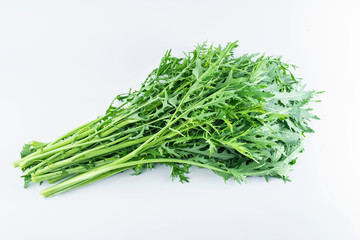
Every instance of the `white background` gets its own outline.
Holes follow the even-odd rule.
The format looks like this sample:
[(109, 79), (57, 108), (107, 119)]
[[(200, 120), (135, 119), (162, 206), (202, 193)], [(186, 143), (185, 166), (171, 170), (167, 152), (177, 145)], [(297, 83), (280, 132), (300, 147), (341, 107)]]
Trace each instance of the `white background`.
[[(359, 43), (360, 1), (269, 1), (187, 1), (4, 1), (0, 1), (0, 102), (1, 106), (0, 169), (0, 239), (239, 239), (348, 239), (360, 239), (360, 227), (359, 142)], [(221, 44), (239, 39), (238, 53), (264, 52), (269, 55), (283, 55), (284, 59), (299, 66), (296, 76), (303, 77), (309, 89), (326, 90), (321, 97), (323, 102), (314, 105), (315, 113), (322, 119), (311, 124), (317, 133), (308, 136), (306, 151), (301, 155), (291, 175), (293, 182), (285, 184), (280, 180), (272, 179), (268, 184), (261, 178), (253, 178), (241, 186), (231, 180), (225, 185), (221, 178), (206, 170), (192, 169), (190, 185), (170, 181), (168, 168), (159, 168), (136, 177), (122, 174), (49, 199), (42, 198), (38, 192), (45, 187), (33, 186), (23, 190), (19, 170), (12, 167), (12, 162), (18, 159), (22, 145), (29, 140), (49, 141), (69, 130), (102, 114), (114, 96), (127, 91), (131, 87), (136, 89), (152, 69), (156, 67), (166, 50), (172, 48), (175, 55), (180, 56), (182, 51), (191, 51), (194, 45), (205, 40)]]

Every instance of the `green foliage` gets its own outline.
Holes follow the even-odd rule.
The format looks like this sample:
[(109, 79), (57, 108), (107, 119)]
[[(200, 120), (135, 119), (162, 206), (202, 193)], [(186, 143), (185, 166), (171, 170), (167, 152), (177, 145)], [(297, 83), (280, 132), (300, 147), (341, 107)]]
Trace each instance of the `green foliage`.
[(24, 144), (22, 151), (20, 152), (21, 158), (23, 158), (32, 153), (31, 149), (31, 145), (27, 144)]
[(150, 73), (139, 90), (119, 95), (114, 99), (104, 115), (67, 133), (51, 143), (34, 145), (25, 145), (19, 161), (14, 164), (23, 170), (26, 183), (46, 181), (52, 183), (66, 179), (41, 192), (45, 196), (51, 196), (130, 169), (137, 175), (148, 169), (152, 169), (157, 164), (164, 164), (172, 168), (171, 178), (179, 178), (181, 182), (189, 182), (188, 176), (190, 165), (212, 170), (226, 181), (230, 178), (242, 183), (250, 176), (276, 177), (288, 181), (288, 174), (295, 162), (298, 154), (303, 150), (305, 134), (314, 131), (307, 125), (311, 119), (318, 119), (307, 105), (318, 92), (304, 90), (304, 85), (290, 72), (294, 66), (283, 62), (278, 58), (246, 54), (238, 57), (234, 56), (234, 50), (237, 46), (235, 41), (224, 48), (201, 44), (181, 58), (171, 56), (171, 51), (167, 51), (159, 66)]

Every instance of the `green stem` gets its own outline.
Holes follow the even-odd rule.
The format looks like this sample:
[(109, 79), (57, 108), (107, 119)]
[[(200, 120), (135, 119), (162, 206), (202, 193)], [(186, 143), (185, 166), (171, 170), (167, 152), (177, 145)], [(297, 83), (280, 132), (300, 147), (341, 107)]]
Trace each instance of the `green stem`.
[[(118, 144), (119, 140), (115, 141), (110, 144), (106, 145), (102, 145), (98, 147), (85, 151), (70, 158), (65, 159), (52, 164), (41, 169), (34, 173), (34, 176), (37, 176), (50, 172), (55, 169), (65, 167), (72, 164), (77, 164), (81, 162), (87, 161), (88, 159), (93, 158), (97, 156), (108, 154), (115, 151), (134, 145), (138, 144), (145, 141), (149, 138), (148, 137), (145, 137), (134, 140), (125, 142)], [(120, 139), (124, 141), (124, 138)], [(113, 145), (115, 146), (110, 146)]]
[[(124, 171), (129, 169), (117, 169), (101, 175), (89, 180), (86, 180), (82, 182), (80, 182), (72, 186), (59, 190), (55, 190), (55, 191), (48, 188), (41, 191), (40, 193), (45, 197), (50, 197), (61, 193), (67, 191), (83, 186), (102, 179), (116, 174)], [(75, 175), (74, 177), (76, 177)]]
[[(17, 161), (14, 165), (19, 166), (23, 168), (31, 165), (34, 160), (41, 158), (47, 157), (59, 151), (69, 148), (73, 146), (84, 144), (84, 145), (89, 144), (88, 140), (96, 136), (100, 135), (101, 138), (106, 139), (111, 138), (114, 136), (106, 137), (114, 131), (131, 123), (136, 122), (140, 120), (128, 119), (115, 126), (107, 131), (108, 127), (114, 125), (109, 123), (109, 126), (98, 131), (94, 128), (86, 131), (79, 135), (76, 135), (70, 138), (64, 140), (56, 144), (51, 145), (49, 148), (44, 148), (32, 154), (30, 157), (28, 156)], [(73, 143), (77, 140), (82, 139), (74, 144)], [(94, 142), (100, 141), (99, 139)], [(107, 130), (105, 134), (104, 133), (105, 130)], [(115, 121), (116, 123), (119, 119)]]
[[(32, 182), (34, 182), (34, 183), (48, 180), (53, 179), (57, 179), (61, 180), (61, 179), (69, 176), (70, 175), (82, 173), (89, 171), (89, 169), (84, 167), (85, 166), (79, 166), (73, 168), (67, 169), (64, 171), (61, 170), (44, 174), (37, 176), (33, 175), (32, 178)], [(118, 158), (113, 157), (112, 158), (108, 158), (94, 162), (94, 166), (92, 168), (103, 166), (113, 161)]]
[[(63, 176), (61, 179), (69, 175), (71, 175), (77, 173), (82, 173), (87, 171), (89, 170), (85, 170), (85, 168), (81, 166), (73, 168), (71, 168), (65, 171), (69, 174), (65, 175), (63, 170), (53, 171), (55, 172), (44, 173), (42, 174), (38, 172), (37, 173), (32, 175), (32, 179), (33, 183), (47, 180), (54, 178), (59, 178), (59, 176)], [(177, 133), (171, 132), (170, 133), (158, 139), (147, 146), (144, 150), (146, 150), (155, 146), (156, 146), (157, 143), (162, 142), (167, 139), (172, 138), (177, 135)], [(98, 167), (103, 166), (107, 164), (115, 161), (120, 158), (116, 157), (110, 157), (112, 158), (107, 158), (94, 163), (96, 167)]]
[(41, 194), (46, 197), (52, 196), (56, 194), (76, 188), (106, 177), (123, 171), (126, 169), (133, 168), (134, 166), (151, 163), (171, 163), (190, 164), (196, 166), (213, 170), (225, 173), (228, 173), (228, 171), (223, 169), (196, 162), (189, 160), (178, 159), (174, 159), (168, 158), (170, 159), (148, 159), (128, 162), (111, 166), (107, 165), (105, 167), (107, 168), (101, 168), (100, 171), (97, 169), (75, 176), (62, 182), (41, 191)]
[[(82, 149), (89, 147), (90, 145), (98, 143), (112, 139), (112, 138), (120, 136), (125, 134), (125, 132), (119, 132), (119, 133), (106, 137), (97, 139), (92, 141), (81, 143), (76, 143), (61, 147), (38, 155), (28, 159), (19, 165), (22, 166), (28, 166), (32, 164), (36, 160), (49, 157), (50, 156), (59, 152), (71, 149), (69, 152), (68, 153), (67, 151), (65, 156), (70, 156), (75, 153), (79, 151), (78, 149), (73, 150), (76, 148), (82, 147)], [(44, 160), (43, 161), (43, 162), (47, 160), (48, 159)]]
[(20, 163), (27, 159), (37, 155), (40, 152), (46, 151), (46, 149), (48, 149), (52, 147), (52, 145), (53, 145), (61, 140), (79, 132), (84, 129), (102, 120), (105, 116), (98, 118), (90, 122), (84, 124), (72, 130), (61, 136), (53, 142), (49, 143), (43, 148), (42, 149), (30, 154), (29, 155), (25, 157), (20, 159), (13, 163), (15, 167), (18, 167)]

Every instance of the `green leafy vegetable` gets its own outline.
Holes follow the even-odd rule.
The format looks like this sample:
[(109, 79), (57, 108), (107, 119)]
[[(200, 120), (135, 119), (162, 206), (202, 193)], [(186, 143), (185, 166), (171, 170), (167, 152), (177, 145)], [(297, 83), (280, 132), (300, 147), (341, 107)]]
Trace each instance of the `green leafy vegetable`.
[(252, 176), (277, 177), (287, 181), (289, 172), (296, 161), (298, 155), (304, 148), (304, 133), (314, 132), (308, 125), (310, 119), (318, 119), (307, 105), (318, 92), (304, 90), (304, 86), (289, 70), (295, 66), (282, 62), (280, 58), (251, 55), (234, 56), (234, 52), (237, 42), (227, 44), (226, 48), (210, 46), (203, 44), (181, 58), (171, 56), (171, 51), (167, 51), (157, 68), (151, 72), (139, 90), (119, 95), (114, 99), (104, 115), (69, 132), (52, 142), (46, 144), (34, 142), (25, 145), (21, 153), (21, 159), (13, 164), (22, 169), (25, 183), (46, 181), (56, 184), (40, 192), (46, 197), (61, 193), (130, 169), (134, 171), (134, 175), (140, 174), (147, 169), (152, 169), (158, 164), (164, 164), (172, 168), (171, 178), (179, 178), (181, 182), (189, 182), (187, 175), (191, 166), (206, 168), (223, 177), (225, 181), (232, 177), (239, 182), (246, 181), (246, 177)]

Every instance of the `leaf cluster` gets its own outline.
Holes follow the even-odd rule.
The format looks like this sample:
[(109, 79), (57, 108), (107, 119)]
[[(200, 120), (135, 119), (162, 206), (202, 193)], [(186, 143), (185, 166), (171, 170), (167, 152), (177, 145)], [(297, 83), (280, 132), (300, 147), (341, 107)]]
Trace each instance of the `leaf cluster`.
[(303, 151), (305, 134), (313, 131), (308, 125), (311, 119), (318, 119), (307, 105), (319, 92), (305, 90), (300, 78), (295, 78), (292, 72), (294, 66), (284, 62), (279, 58), (247, 54), (236, 57), (234, 53), (237, 43), (233, 42), (224, 47), (200, 44), (192, 51), (179, 58), (171, 55), (171, 51), (167, 51), (157, 68), (152, 71), (143, 83), (139, 90), (116, 96), (104, 115), (69, 132), (50, 143), (31, 142), (25, 145), (21, 153), (21, 159), (14, 164), (23, 170), (26, 183), (47, 181), (51, 183), (62, 181), (49, 188), (42, 191), (43, 196), (51, 196), (133, 168), (134, 175), (141, 174), (144, 170), (153, 168), (158, 164), (165, 164), (172, 168), (171, 178), (179, 178), (181, 182), (187, 182), (190, 165), (209, 169), (226, 180), (233, 178), (240, 183), (250, 176), (277, 177), (288, 181), (288, 174), (295, 162), (299, 153)]

